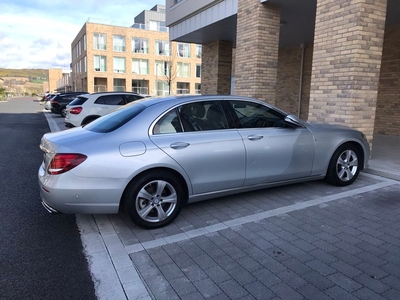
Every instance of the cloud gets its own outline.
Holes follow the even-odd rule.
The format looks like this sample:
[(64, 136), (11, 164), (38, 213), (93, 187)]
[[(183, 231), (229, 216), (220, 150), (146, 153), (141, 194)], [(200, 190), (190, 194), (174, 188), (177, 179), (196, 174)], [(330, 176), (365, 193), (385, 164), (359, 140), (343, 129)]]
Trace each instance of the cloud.
[(163, 5), (164, 1), (118, 0), (111, 1), (101, 0), (72, 0), (68, 1), (62, 0), (14, 0), (2, 4), (0, 12), (0, 48), (0, 68), (69, 68), (71, 61), (71, 44), (74, 39), (86, 21), (90, 18), (113, 21), (124, 22), (129, 25), (134, 23), (134, 17), (144, 10), (148, 10), (158, 3)]

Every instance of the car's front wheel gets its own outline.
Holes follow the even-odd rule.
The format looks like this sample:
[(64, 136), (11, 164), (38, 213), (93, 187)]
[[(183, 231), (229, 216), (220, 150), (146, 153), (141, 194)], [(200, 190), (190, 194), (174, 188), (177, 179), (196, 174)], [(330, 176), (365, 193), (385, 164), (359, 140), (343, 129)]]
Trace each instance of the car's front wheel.
[(67, 109), (65, 106), (60, 108), (60, 112), (61, 116), (65, 118), (67, 113)]
[(351, 144), (344, 144), (336, 150), (331, 159), (328, 169), (326, 177), (327, 182), (339, 186), (344, 186), (352, 184), (357, 178), (361, 168), (361, 156), (360, 152), (357, 147)]
[(185, 198), (185, 193), (181, 182), (172, 174), (168, 172), (159, 170), (146, 173), (133, 180), (126, 190), (124, 197), (125, 208), (132, 221), (139, 226), (144, 228), (151, 229), (162, 227), (172, 222), (178, 215), (183, 205)]

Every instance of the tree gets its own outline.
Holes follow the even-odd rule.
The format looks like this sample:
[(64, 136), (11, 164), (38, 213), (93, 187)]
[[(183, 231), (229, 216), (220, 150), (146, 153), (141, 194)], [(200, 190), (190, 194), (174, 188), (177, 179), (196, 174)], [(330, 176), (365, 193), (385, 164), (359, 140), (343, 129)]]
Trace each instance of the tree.
[[(172, 86), (176, 79), (178, 70), (177, 69), (176, 56), (177, 58), (176, 48), (176, 44), (172, 43), (173, 47), (167, 49), (165, 54), (170, 54), (168, 55), (164, 55), (160, 56), (160, 59), (156, 61), (156, 66), (155, 70), (156, 80), (157, 81), (168, 86), (168, 94), (170, 95), (172, 91)], [(158, 87), (156, 87), (157, 91), (156, 90), (158, 96)]]

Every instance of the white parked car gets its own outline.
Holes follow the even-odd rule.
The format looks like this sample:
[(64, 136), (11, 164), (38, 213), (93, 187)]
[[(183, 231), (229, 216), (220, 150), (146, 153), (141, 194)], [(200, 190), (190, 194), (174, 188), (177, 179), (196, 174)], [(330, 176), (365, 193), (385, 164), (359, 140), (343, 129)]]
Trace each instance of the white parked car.
[(99, 92), (101, 93), (83, 94), (81, 95), (67, 105), (66, 109), (65, 126), (69, 128), (85, 125), (100, 117), (109, 113), (121, 106), (136, 100), (141, 99), (146, 97), (146, 95), (142, 95), (134, 92)]

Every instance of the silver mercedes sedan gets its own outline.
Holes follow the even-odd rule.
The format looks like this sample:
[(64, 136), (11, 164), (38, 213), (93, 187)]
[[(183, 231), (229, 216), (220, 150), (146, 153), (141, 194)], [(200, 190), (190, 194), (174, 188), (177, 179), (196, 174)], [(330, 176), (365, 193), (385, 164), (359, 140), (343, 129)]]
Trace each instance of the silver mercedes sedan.
[(192, 202), (279, 185), (324, 178), (331, 184), (343, 186), (353, 183), (362, 169), (367, 167), (370, 151), (366, 137), (359, 131), (325, 125), (309, 124), (264, 102), (249, 98), (234, 96), (191, 95), (161, 97), (135, 101), (85, 126), (54, 133), (48, 133), (43, 136), (40, 146), (45, 155), (38, 173), (42, 203), (50, 213), (105, 214), (118, 213), (121, 208), (125, 209), (134, 223), (142, 227), (151, 229), (165, 226), (175, 219), (184, 205)]

